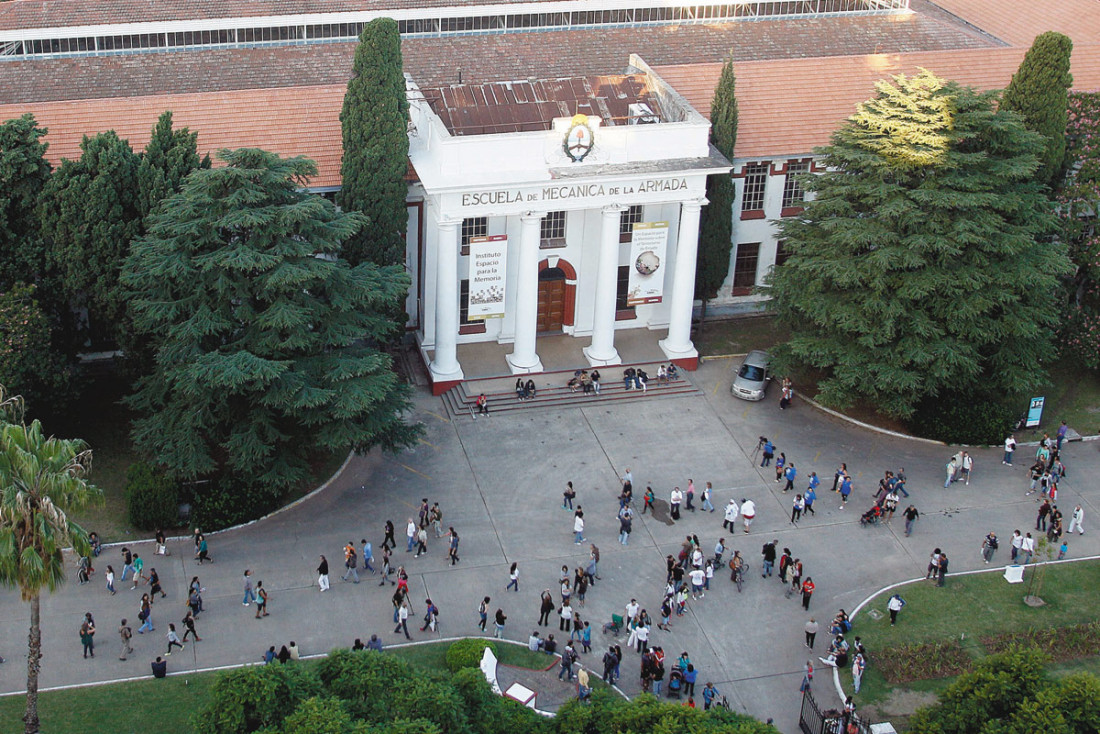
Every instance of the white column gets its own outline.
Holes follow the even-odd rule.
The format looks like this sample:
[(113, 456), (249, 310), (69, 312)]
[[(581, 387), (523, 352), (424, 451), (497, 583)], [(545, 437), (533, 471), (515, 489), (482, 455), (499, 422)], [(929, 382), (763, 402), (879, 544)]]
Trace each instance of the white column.
[(544, 369), (536, 350), (536, 340), (538, 313), (538, 266), (542, 213), (527, 212), (520, 216), (521, 225), (516, 284), (514, 291), (515, 315), (515, 334), (512, 353), (506, 357), (512, 374), (540, 372)]
[(605, 207), (602, 211), (600, 248), (597, 267), (592, 338), (590, 346), (582, 350), (592, 367), (600, 366), (621, 364), (621, 359), (614, 345), (614, 340), (618, 270), (619, 236), (622, 207), (614, 205)]
[(701, 206), (705, 201), (682, 201), (670, 305), (668, 337), (659, 343), (668, 359), (681, 360), (694, 360), (699, 356), (691, 340), (691, 330)]
[(433, 383), (463, 380), (464, 376), (457, 358), (457, 338), (459, 327), (459, 288), (458, 265), (459, 246), (458, 241), (459, 221), (445, 219), (437, 224), (436, 272), (435, 295), (434, 353), (429, 369)]

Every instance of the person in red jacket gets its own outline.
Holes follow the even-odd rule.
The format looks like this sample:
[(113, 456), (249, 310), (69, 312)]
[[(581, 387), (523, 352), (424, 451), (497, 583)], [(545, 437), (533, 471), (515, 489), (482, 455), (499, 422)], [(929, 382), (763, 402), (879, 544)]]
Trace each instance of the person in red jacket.
[(815, 588), (812, 577), (807, 577), (805, 581), (802, 584), (802, 604), (803, 608), (808, 610), (810, 600)]

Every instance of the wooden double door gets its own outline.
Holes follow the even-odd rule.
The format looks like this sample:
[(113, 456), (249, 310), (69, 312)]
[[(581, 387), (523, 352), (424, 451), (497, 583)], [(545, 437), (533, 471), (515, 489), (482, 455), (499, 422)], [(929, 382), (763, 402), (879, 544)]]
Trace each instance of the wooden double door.
[(559, 268), (546, 268), (539, 272), (538, 285), (538, 312), (537, 329), (538, 333), (561, 332), (565, 317), (566, 285), (566, 277), (564, 271)]

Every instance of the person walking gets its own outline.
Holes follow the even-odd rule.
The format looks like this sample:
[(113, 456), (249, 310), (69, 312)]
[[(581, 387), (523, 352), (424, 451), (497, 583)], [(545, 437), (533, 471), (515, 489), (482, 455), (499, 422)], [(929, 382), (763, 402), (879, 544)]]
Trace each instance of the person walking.
[(244, 590), (243, 605), (248, 606), (256, 599), (253, 591), (253, 586), (251, 578), (251, 572), (249, 569), (245, 569), (243, 576), (243, 584)]
[(895, 593), (890, 598), (888, 602), (887, 608), (890, 614), (890, 623), (892, 627), (896, 624), (898, 614), (902, 609), (906, 603), (900, 595)]
[(754, 501), (742, 498), (740, 510), (745, 534), (750, 533), (750, 528), (755, 518), (756, 510)]
[(318, 584), (321, 592), (324, 592), (330, 589), (329, 572), (329, 566), (326, 558), (324, 555), (320, 555), (320, 562), (317, 568), (318, 578)]
[(115, 575), (114, 568), (110, 565), (108, 565), (105, 574), (106, 588), (110, 593), (111, 595), (115, 595), (116, 591), (114, 587)]
[(182, 620), (182, 623), (185, 627), (185, 632), (183, 638), (183, 642), (187, 641), (189, 636), (193, 636), (196, 642), (202, 639), (197, 635), (197, 631), (195, 625), (195, 618), (192, 612), (189, 609)]
[(577, 658), (577, 654), (573, 646), (573, 641), (569, 640), (562, 652), (561, 657), (559, 676), (559, 680), (565, 679), (569, 682), (572, 682), (574, 678), (573, 665)]
[(800, 519), (803, 511), (806, 507), (805, 500), (801, 494), (796, 494), (792, 507), (791, 524), (797, 524)]
[(358, 556), (353, 543), (349, 540), (344, 549), (345, 555), (345, 572), (342, 577), (342, 581), (346, 582), (349, 580), (349, 576), (353, 576), (353, 582), (357, 584), (360, 582), (357, 570), (358, 564)]
[(736, 530), (735, 526), (739, 513), (739, 507), (735, 499), (731, 498), (724, 510), (723, 529), (729, 529), (732, 533)]
[(685, 509), (692, 512), (697, 511), (693, 504), (695, 492), (693, 479), (689, 478), (685, 495)]
[(945, 476), (944, 488), (948, 488), (953, 481), (955, 480), (959, 467), (955, 457), (953, 456), (948, 462), (945, 467), (946, 477)]
[(417, 531), (417, 526), (413, 519), (410, 517), (407, 522), (406, 530), (407, 544), (406, 553), (412, 552), (415, 543)]
[(794, 482), (797, 475), (797, 471), (793, 461), (788, 463), (783, 475), (786, 481), (783, 492), (791, 491), (794, 487)]
[(490, 600), (490, 596), (485, 596), (479, 606), (478, 610), (479, 620), (477, 626), (483, 634), (486, 630), (486, 627)]
[(632, 530), (632, 518), (628, 508), (625, 508), (625, 510), (619, 514), (620, 526), (619, 542), (624, 546), (628, 545), (629, 536)]
[(186, 648), (181, 641), (176, 631), (174, 624), (169, 623), (169, 629), (166, 635), (168, 642), (167, 650), (165, 654), (167, 656), (171, 656), (173, 646), (178, 646), (181, 651)]
[(418, 527), (416, 538), (417, 538), (417, 549), (414, 557), (419, 557), (427, 554), (427, 543), (428, 537), (426, 524), (423, 524)]
[(374, 575), (376, 571), (371, 562), (373, 559), (373, 553), (372, 544), (364, 538), (360, 542), (362, 549), (362, 566), (366, 572), (367, 569)]
[(846, 474), (841, 481), (840, 487), (841, 503), (839, 507), (840, 511), (844, 509), (852, 490), (852, 478)]
[(200, 534), (197, 537), (198, 541), (198, 545), (196, 557), (197, 562), (200, 566), (205, 562), (209, 562), (213, 563), (213, 559), (209, 556), (208, 545), (207, 541), (204, 535)]
[(1036, 545), (1035, 540), (1030, 532), (1027, 532), (1021, 544), (1020, 555), (1022, 557), (1021, 564), (1026, 566), (1031, 560), (1035, 551)]
[(132, 629), (128, 624), (128, 620), (124, 618), (120, 621), (119, 632), (121, 643), (119, 660), (126, 660), (128, 654), (133, 654), (134, 651), (131, 645), (132, 635)]
[[(504, 639), (504, 633), (507, 617), (501, 608), (498, 608), (495, 613), (495, 626), (494, 637), (500, 639)], [(488, 601), (488, 597), (486, 597), (486, 601)]]
[(579, 505), (575, 513), (573, 529), (575, 536), (574, 544), (579, 545), (586, 540), (583, 533), (584, 531), (584, 526), (583, 513)]
[(166, 598), (166, 594), (163, 589), (160, 583), (159, 576), (155, 568), (156, 567), (151, 567), (149, 577), (150, 595), (154, 596), (159, 593), (162, 598)]
[(255, 619), (268, 616), (267, 605), (269, 597), (267, 591), (263, 587), (262, 580), (256, 582), (256, 612)]
[(83, 649), (83, 657), (88, 658), (90, 656), (94, 658), (94, 642), (95, 628), (94, 619), (89, 611), (82, 622), (79, 634)]
[(1080, 535), (1084, 534), (1083, 522), (1084, 512), (1083, 508), (1079, 503), (1072, 512), (1071, 519), (1067, 532), (1072, 533), (1076, 529)]
[(919, 517), (919, 513), (915, 506), (911, 504), (906, 509), (903, 514), (905, 521), (905, 536), (908, 537), (910, 536), (915, 523)]
[(438, 607), (434, 604), (430, 598), (425, 598), (426, 611), (424, 618), (424, 624), (420, 629), (421, 633), (430, 629), (436, 631), (438, 624), (438, 617), (439, 611)]
[(151, 599), (147, 593), (142, 596), (138, 617), (143, 622), (137, 631), (142, 635), (147, 628), (149, 632), (155, 631), (153, 624), (151, 613)]
[(989, 564), (993, 557), (995, 552), (999, 546), (999, 544), (995, 533), (991, 531), (984, 539), (981, 548), (983, 557), (985, 564)]
[(808, 577), (801, 583), (802, 601), (802, 605), (805, 610), (809, 610), (808, 609), (812, 595), (816, 587), (812, 580), (812, 577)]
[(410, 612), (407, 600), (403, 600), (397, 610), (397, 623), (394, 629), (394, 633), (403, 632), (406, 638), (412, 640), (407, 627), (407, 623)]
[(816, 514), (813, 508), (813, 503), (817, 500), (816, 489), (821, 483), (815, 472), (811, 472), (808, 488), (804, 491), (804, 509), (807, 514)]
[(715, 508), (712, 502), (713, 489), (711, 481), (707, 481), (703, 491), (702, 510), (712, 513), (715, 512)]
[(506, 591), (513, 589), (518, 593), (519, 592), (518, 583), (519, 572), (518, 569), (518, 562), (513, 562), (510, 567), (509, 574), (510, 579), (509, 583), (506, 587)]
[(395, 531), (395, 527), (392, 520), (387, 520), (384, 526), (384, 540), (381, 547), (384, 551), (388, 549), (395, 550), (397, 546), (394, 535)]
[(809, 621), (804, 626), (805, 640), (805, 644), (809, 649), (813, 649), (816, 636), (820, 626), (812, 616)]
[(448, 557), (450, 558), (452, 566), (457, 564), (460, 560), (458, 555), (459, 537), (453, 526), (449, 526), (448, 531), (448, 536), (449, 540), (448, 547)]
[(771, 542), (767, 542), (763, 545), (761, 554), (762, 556), (762, 572), (761, 576), (765, 578), (772, 575), (773, 567), (777, 556), (776, 549), (778, 539)]

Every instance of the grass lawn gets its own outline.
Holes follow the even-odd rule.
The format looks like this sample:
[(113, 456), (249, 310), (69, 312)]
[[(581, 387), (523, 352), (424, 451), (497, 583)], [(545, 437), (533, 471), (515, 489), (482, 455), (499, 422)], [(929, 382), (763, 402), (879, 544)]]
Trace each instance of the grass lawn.
[[(880, 595), (865, 607), (857, 618), (851, 636), (859, 635), (870, 652), (872, 661), (864, 675), (860, 693), (855, 697), (858, 705), (871, 707), (875, 720), (890, 720), (899, 731), (904, 731), (905, 720), (917, 707), (935, 702), (935, 694), (954, 681), (954, 677), (914, 681), (897, 685), (889, 684), (874, 665), (874, 657), (886, 647), (957, 639), (976, 659), (986, 654), (978, 638), (983, 635), (1001, 632), (1060, 627), (1095, 621), (1099, 606), (1094, 590), (1100, 581), (1100, 562), (1087, 561), (1046, 567), (1039, 596), (1048, 604), (1034, 609), (1022, 603), (1035, 567), (1029, 567), (1023, 584), (1009, 586), (997, 572), (948, 578), (944, 589), (923, 580)], [(1100, 658), (1091, 657), (1049, 666), (1054, 675), (1066, 675), (1084, 670), (1100, 674)], [(890, 626), (885, 603), (896, 590), (907, 602), (894, 627)], [(840, 671), (842, 684), (847, 692), (853, 691), (850, 669)], [(868, 614), (868, 610), (879, 610), (883, 615), (876, 620)], [(820, 672), (828, 676), (819, 686), (832, 679), (823, 665)]]
[(1040, 425), (1033, 429), (1024, 429), (1018, 436), (1027, 441), (1040, 439), (1044, 432), (1053, 436), (1062, 420), (1066, 420), (1069, 426), (1082, 435), (1100, 435), (1100, 374), (1066, 366), (1060, 366), (1050, 370), (1051, 385), (1035, 391), (1034, 395), (1021, 396), (1019, 400), (1021, 413), (1025, 411), (1030, 397), (1045, 396), (1044, 409)]
[[(150, 730), (180, 734), (192, 731), (189, 718), (206, 705), (210, 691), (221, 672), (208, 672), (156, 680), (151, 679), (40, 693), (39, 712), (42, 731), (54, 734), (83, 734), (87, 732), (109, 732), (113, 734), (144, 734)], [(450, 641), (393, 649), (387, 651), (415, 666), (431, 672), (446, 671), (445, 656)], [(541, 670), (551, 663), (548, 656), (530, 651), (524, 646), (498, 643), (498, 657), (502, 664)], [(25, 696), (0, 697), (0, 722), (9, 722), (0, 726), (0, 732), (21, 731), (20, 721), (25, 707)], [(308, 665), (315, 661), (304, 661)]]
[(703, 333), (701, 339), (696, 331), (695, 346), (703, 357), (746, 353), (754, 349), (768, 349), (789, 338), (789, 331), (784, 327), (779, 327), (772, 316), (746, 316), (737, 318), (712, 321), (708, 319), (703, 328)]

